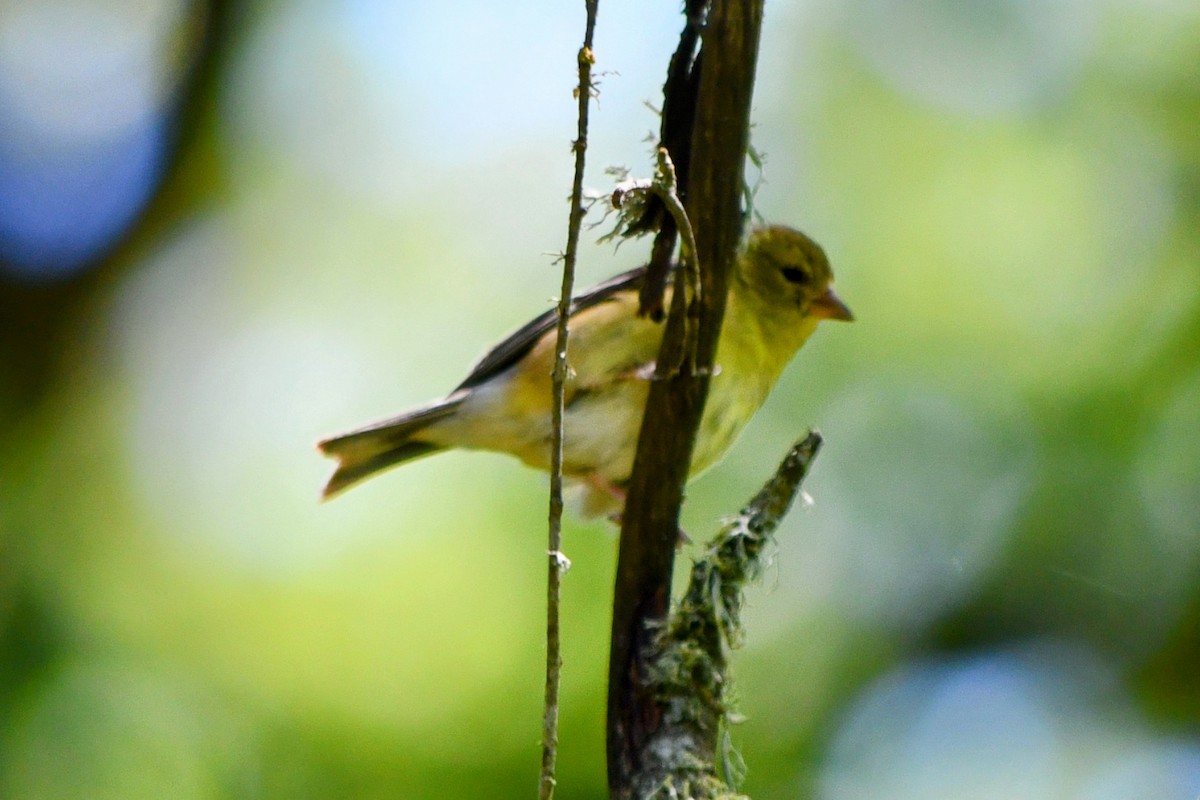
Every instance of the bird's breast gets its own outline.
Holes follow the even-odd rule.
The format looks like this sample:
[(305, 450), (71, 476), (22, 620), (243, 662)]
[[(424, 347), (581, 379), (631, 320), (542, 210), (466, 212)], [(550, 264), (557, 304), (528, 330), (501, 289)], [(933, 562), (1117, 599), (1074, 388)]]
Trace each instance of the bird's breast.
[(691, 467), (691, 477), (695, 477), (716, 463), (734, 443), (742, 430), (763, 403), (769, 386), (763, 387), (751, 375), (748, 380), (722, 373), (714, 376), (697, 436)]

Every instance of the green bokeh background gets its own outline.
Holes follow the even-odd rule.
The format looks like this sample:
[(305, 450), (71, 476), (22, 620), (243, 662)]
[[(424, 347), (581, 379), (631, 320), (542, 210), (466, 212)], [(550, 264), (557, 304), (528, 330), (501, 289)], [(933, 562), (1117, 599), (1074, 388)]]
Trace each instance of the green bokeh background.
[[(583, 3), (429, 4), (314, 1), (208, 5), (165, 34), (151, 68), (185, 75), (178, 153), (158, 194), (126, 238), (87, 273), (49, 285), (4, 277), (0, 400), (0, 798), (369, 798), (532, 797), (539, 763), (546, 480), (503, 456), (453, 453), (410, 465), (324, 506), (315, 497), (328, 467), (311, 448), (318, 436), (430, 400), (455, 384), (486, 345), (546, 306), (558, 287), (574, 126), (571, 92)], [(743, 789), (754, 797), (1195, 799), (1200, 783), (1200, 6), (1179, 0), (896, 2), (768, 2), (753, 138), (766, 160), (755, 208), (767, 219), (801, 226), (826, 246), (857, 323), (822, 327), (726, 460), (690, 487), (684, 527), (700, 540), (756, 490), (794, 439), (816, 425), (827, 439), (809, 484), (812, 507), (792, 511), (764, 586), (751, 592), (747, 644), (733, 659), (744, 722), (732, 733), (750, 768)], [(607, 525), (567, 520), (560, 798), (604, 797), (603, 701), (615, 539)], [(606, 193), (609, 164), (650, 172), (647, 133), (679, 21), (674, 3), (601, 2), (596, 48), (602, 83), (589, 150), (589, 186)], [(646, 244), (585, 245), (583, 285), (640, 262)], [(106, 30), (66, 26), (56, 46), (103, 45)], [(119, 21), (138, 5), (114, 0), (92, 8)]]

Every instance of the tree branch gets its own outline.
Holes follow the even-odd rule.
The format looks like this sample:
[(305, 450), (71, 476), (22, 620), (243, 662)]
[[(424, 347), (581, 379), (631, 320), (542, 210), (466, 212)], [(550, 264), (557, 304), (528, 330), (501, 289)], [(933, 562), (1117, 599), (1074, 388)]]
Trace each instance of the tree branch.
[(585, 0), (586, 14), (584, 41), (577, 58), (578, 84), (576, 91), (578, 105), (577, 136), (573, 144), (575, 159), (566, 249), (564, 253), (562, 284), (559, 298), (554, 365), (552, 373), (552, 413), (551, 480), (548, 527), (547, 622), (542, 757), (539, 785), (539, 800), (550, 800), (553, 796), (556, 780), (559, 698), (561, 670), (560, 607), (562, 574), (570, 564), (562, 552), (563, 474), (563, 423), (569, 330), (569, 319), (581, 225), (584, 216), (583, 191), (589, 108), (593, 93), (591, 70), (594, 59), (592, 48), (598, 0)]
[[(664, 721), (664, 707), (649, 682), (650, 666), (646, 659), (653, 630), (660, 629), (667, 613), (682, 494), (708, 388), (727, 291), (727, 279), (744, 226), (741, 193), (748, 140), (750, 104), (764, 0), (712, 0), (703, 34), (702, 52), (685, 205), (697, 236), (694, 256), (702, 266), (700, 299), (689, 310), (684, 284), (686, 270), (678, 270), (655, 380), (651, 385), (623, 519), (614, 600), (608, 704), (608, 777), (613, 798), (631, 798), (650, 765), (646, 748)], [(695, 356), (684, 351), (688, 315), (698, 323)], [(694, 365), (693, 369), (668, 370), (672, 364)]]
[[(677, 48), (670, 61), (664, 88), (664, 100), (661, 115), (659, 149), (666, 149), (680, 174), (678, 197), (686, 198), (700, 64), (697, 48), (710, 0), (687, 0), (684, 11), (686, 20)], [(665, 204), (651, 200), (639, 218), (627, 227), (626, 234), (635, 234), (658, 228), (646, 276), (639, 298), (639, 313), (657, 320), (662, 318), (662, 303), (672, 255), (676, 244), (677, 214), (663, 215)]]
[(647, 659), (649, 688), (664, 711), (662, 724), (650, 735), (645, 751), (652, 760), (639, 776), (632, 797), (648, 798), (666, 790), (666, 796), (713, 799), (737, 797), (726, 783), (730, 778), (727, 766), (725, 780), (717, 775), (716, 763), (722, 750), (720, 733), (730, 714), (726, 693), (730, 682), (726, 662), (726, 647), (738, 647), (742, 641), (741, 611), (745, 586), (762, 574), (765, 549), (793, 501), (823, 440), (812, 430), (805, 438), (794, 445), (771, 479), (737, 516), (726, 522), (718, 536), (709, 544), (705, 556), (694, 564), (686, 592)]

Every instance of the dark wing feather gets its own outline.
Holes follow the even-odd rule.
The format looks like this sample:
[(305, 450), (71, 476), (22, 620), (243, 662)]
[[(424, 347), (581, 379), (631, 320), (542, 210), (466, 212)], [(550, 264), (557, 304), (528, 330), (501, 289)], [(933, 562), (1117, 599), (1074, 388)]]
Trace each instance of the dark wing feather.
[[(455, 391), (478, 386), (511, 367), (524, 357), (547, 332), (555, 328), (557, 320), (557, 309), (550, 309), (526, 324), (485, 354)], [(645, 274), (644, 266), (611, 278), (575, 297), (572, 302), (571, 315), (605, 302), (616, 293), (627, 290), (639, 290)]]

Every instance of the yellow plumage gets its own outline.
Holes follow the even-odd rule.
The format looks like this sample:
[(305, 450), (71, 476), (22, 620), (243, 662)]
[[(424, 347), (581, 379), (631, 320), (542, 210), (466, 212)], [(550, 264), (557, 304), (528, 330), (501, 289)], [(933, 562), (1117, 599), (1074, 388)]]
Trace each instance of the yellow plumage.
[[(719, 460), (764, 401), (790, 359), (823, 319), (852, 319), (849, 311), (832, 291), (832, 275), (824, 251), (804, 234), (781, 225), (754, 229), (733, 271), (708, 399), (694, 451), (690, 475), (695, 476)], [(340, 461), (323, 492), (327, 498), (386, 468), (420, 456), (454, 447), (506, 452), (539, 469), (549, 469), (551, 374), (555, 336), (553, 311), (524, 326), (488, 353), (460, 386), (443, 401), (319, 442), (320, 451)], [(630, 474), (641, 419), (664, 325), (637, 315), (638, 292), (645, 270), (636, 270), (613, 279), (576, 298), (573, 305), (564, 416), (564, 475), (587, 484), (586, 508), (592, 512), (619, 509), (622, 489)]]

